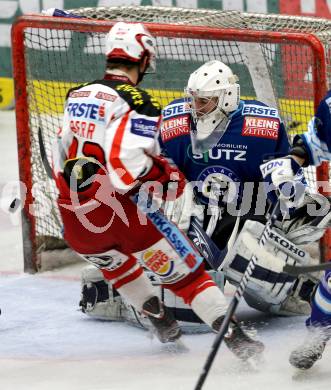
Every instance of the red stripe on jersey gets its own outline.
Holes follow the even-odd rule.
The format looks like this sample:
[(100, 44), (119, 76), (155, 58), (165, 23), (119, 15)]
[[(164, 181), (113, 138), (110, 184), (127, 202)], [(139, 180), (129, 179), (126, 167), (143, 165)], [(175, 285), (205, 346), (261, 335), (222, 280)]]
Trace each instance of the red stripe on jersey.
[(121, 169), (120, 173), (119, 175), (124, 184), (128, 185), (132, 184), (135, 180), (123, 164), (120, 158), (121, 145), (126, 125), (129, 118), (130, 111), (128, 111), (122, 119), (120, 124), (116, 132), (112, 145), (110, 153), (109, 160), (111, 164), (114, 169)]
[(213, 280), (208, 280), (210, 281), (207, 281), (198, 286), (194, 291), (194, 293), (190, 296), (189, 301), (189, 303), (190, 305), (193, 300), (193, 299), (203, 291), (210, 287), (217, 287), (217, 286)]
[(185, 278), (176, 283), (172, 284), (165, 284), (162, 286), (170, 290), (176, 295), (182, 298), (186, 304), (191, 304), (192, 300), (202, 291), (212, 286), (216, 286), (215, 282), (211, 278), (208, 273), (204, 269), (204, 264), (202, 263), (197, 270), (192, 273), (188, 274)]
[(143, 274), (143, 270), (140, 266), (137, 270), (125, 277), (120, 279), (116, 282), (114, 283), (113, 287), (116, 289), (118, 289), (124, 285), (129, 283), (136, 279), (141, 275)]
[(110, 280), (116, 279), (127, 272), (136, 265), (137, 261), (135, 257), (131, 256), (122, 264), (122, 265), (115, 269), (114, 270), (110, 270), (101, 268), (101, 270), (105, 278), (105, 279)]

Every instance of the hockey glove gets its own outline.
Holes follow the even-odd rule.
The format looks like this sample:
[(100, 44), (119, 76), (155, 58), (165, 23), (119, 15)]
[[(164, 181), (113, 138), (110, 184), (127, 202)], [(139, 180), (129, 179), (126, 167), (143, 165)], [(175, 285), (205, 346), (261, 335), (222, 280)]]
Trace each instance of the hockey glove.
[(166, 199), (163, 205), (163, 209), (164, 213), (169, 220), (177, 224), (180, 229), (187, 232), (190, 226), (192, 216), (195, 215), (200, 223), (201, 225), (203, 222), (203, 206), (197, 205), (195, 201), (192, 187), (190, 183), (186, 183), (183, 193), (178, 197), (174, 200)]
[(199, 220), (203, 220), (203, 215), (202, 206), (198, 206), (195, 202), (192, 186), (186, 180), (183, 174), (176, 166), (169, 163), (165, 158), (158, 156), (153, 156), (153, 166), (147, 175), (140, 178), (140, 181), (145, 182), (155, 181), (157, 184), (153, 190), (152, 194), (155, 201), (162, 200), (161, 208), (162, 208), (165, 215), (170, 221), (176, 223), (181, 230), (187, 231), (190, 225), (192, 215), (197, 215)]
[(158, 198), (164, 199), (174, 200), (178, 197), (183, 193), (186, 182), (184, 174), (174, 165), (172, 165), (164, 158), (160, 156), (151, 156), (153, 163), (152, 167), (148, 173), (138, 178), (141, 183), (151, 182), (155, 182), (155, 186), (151, 186), (153, 189), (153, 197)]
[[(266, 183), (273, 184), (279, 198), (288, 209), (292, 209), (301, 205), (304, 196), (306, 185), (301, 167), (291, 156), (286, 156), (286, 157), (274, 159), (259, 166), (263, 177), (265, 179)], [(268, 192), (268, 196), (274, 203), (275, 199), (272, 193)]]

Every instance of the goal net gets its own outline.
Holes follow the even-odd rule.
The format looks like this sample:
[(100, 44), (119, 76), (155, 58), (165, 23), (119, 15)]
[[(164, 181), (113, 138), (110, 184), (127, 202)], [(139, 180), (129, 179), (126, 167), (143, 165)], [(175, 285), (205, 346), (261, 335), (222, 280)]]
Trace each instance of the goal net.
[[(55, 259), (55, 264), (72, 260), (71, 254), (62, 238), (62, 227), (55, 201), (56, 191), (53, 181), (47, 177), (40, 155), (37, 129), (41, 129), (48, 159), (50, 159), (51, 143), (61, 123), (65, 95), (69, 88), (79, 84), (103, 77), (105, 68), (104, 49), (104, 37), (115, 21), (146, 22), (157, 42), (157, 73), (146, 77), (142, 85), (147, 90), (164, 105), (180, 96), (191, 72), (208, 60), (218, 59), (229, 65), (239, 77), (243, 98), (255, 98), (278, 108), (290, 137), (305, 131), (317, 105), (326, 92), (328, 79), (331, 75), (329, 44), (331, 40), (331, 21), (321, 19), (274, 15), (251, 14), (234, 11), (220, 11), (154, 7), (112, 7), (108, 8), (84, 8), (69, 11), (83, 18), (50, 17), (39, 15), (29, 15), (18, 18), (12, 28), (12, 43), (15, 86), (20, 178), (28, 190), (22, 195), (25, 202), (22, 211), (25, 270), (31, 272), (48, 267), (48, 259)], [(317, 171), (311, 168), (306, 171), (310, 185), (321, 191), (321, 181), (329, 181), (328, 165), (324, 163)], [(321, 249), (327, 253), (329, 238), (326, 234)], [(69, 260), (63, 254), (70, 253)]]

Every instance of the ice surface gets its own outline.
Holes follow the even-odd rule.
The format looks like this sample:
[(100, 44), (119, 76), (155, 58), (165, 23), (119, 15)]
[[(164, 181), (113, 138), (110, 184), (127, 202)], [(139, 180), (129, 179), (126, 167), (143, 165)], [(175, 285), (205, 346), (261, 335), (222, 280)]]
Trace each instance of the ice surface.
[[(14, 121), (14, 114), (10, 112), (0, 112), (0, 206), (1, 259), (0, 266), (0, 305), (2, 312), (0, 319), (0, 390), (170, 390), (182, 390), (193, 389), (214, 337), (214, 334), (184, 335), (182, 340), (191, 351), (181, 353), (148, 337), (147, 332), (123, 323), (113, 323), (89, 319), (77, 309), (80, 296), (79, 265), (55, 272), (49, 272), (33, 276), (22, 274), (22, 248), (20, 228), (17, 217), (7, 213), (4, 204), (9, 205), (12, 195), (4, 190), (8, 181), (17, 180), (17, 160)], [(238, 317), (250, 326), (254, 322), (259, 338), (266, 344), (265, 361), (255, 370), (242, 364), (222, 345), (203, 389), (238, 390), (320, 390), (329, 389), (331, 376), (329, 361), (331, 354), (328, 346), (322, 360), (306, 373), (296, 371), (288, 363), (289, 353), (305, 336), (304, 317), (284, 318), (271, 318), (248, 308), (243, 303), (238, 310)]]

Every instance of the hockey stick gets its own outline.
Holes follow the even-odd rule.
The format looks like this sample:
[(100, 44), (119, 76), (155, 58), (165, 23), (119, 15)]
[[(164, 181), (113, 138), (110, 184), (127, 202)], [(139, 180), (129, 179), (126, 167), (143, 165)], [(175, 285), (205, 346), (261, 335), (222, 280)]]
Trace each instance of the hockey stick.
[(298, 276), (302, 274), (308, 273), (317, 272), (325, 270), (330, 270), (331, 268), (331, 261), (322, 264), (303, 266), (298, 266), (286, 264), (283, 269), (283, 272), (287, 273), (293, 276)]
[(191, 217), (191, 224), (187, 235), (203, 257), (211, 267), (216, 271), (218, 271), (227, 253), (227, 249), (220, 250), (214, 242), (208, 235), (202, 227), (196, 217)]
[(48, 177), (51, 179), (53, 179), (52, 170), (51, 166), (47, 158), (47, 156), (44, 141), (43, 139), (41, 127), (39, 127), (38, 130), (38, 138), (39, 144), (40, 154), (44, 168), (46, 172)]
[[(42, 162), (47, 175), (50, 179), (53, 179), (52, 173), (52, 169), (47, 157), (44, 141), (43, 139), (41, 127), (38, 128), (38, 133), (39, 149)], [(21, 200), (18, 198), (14, 198), (9, 207), (9, 212), (13, 213), (17, 210), (21, 203)]]
[[(227, 310), (226, 314), (219, 331), (215, 339), (210, 352), (207, 358), (202, 371), (196, 385), (194, 389), (197, 390), (201, 390), (209, 372), (218, 350), (221, 344), (228, 329), (229, 324), (235, 312), (240, 300), (243, 295), (248, 282), (251, 275), (256, 265), (257, 259), (254, 254), (250, 260), (248, 264), (245, 272), (238, 287), (232, 300)], [(274, 224), (280, 211), (280, 204), (279, 199), (275, 205), (270, 214), (259, 241), (260, 246), (264, 245), (267, 238), (268, 231)]]

